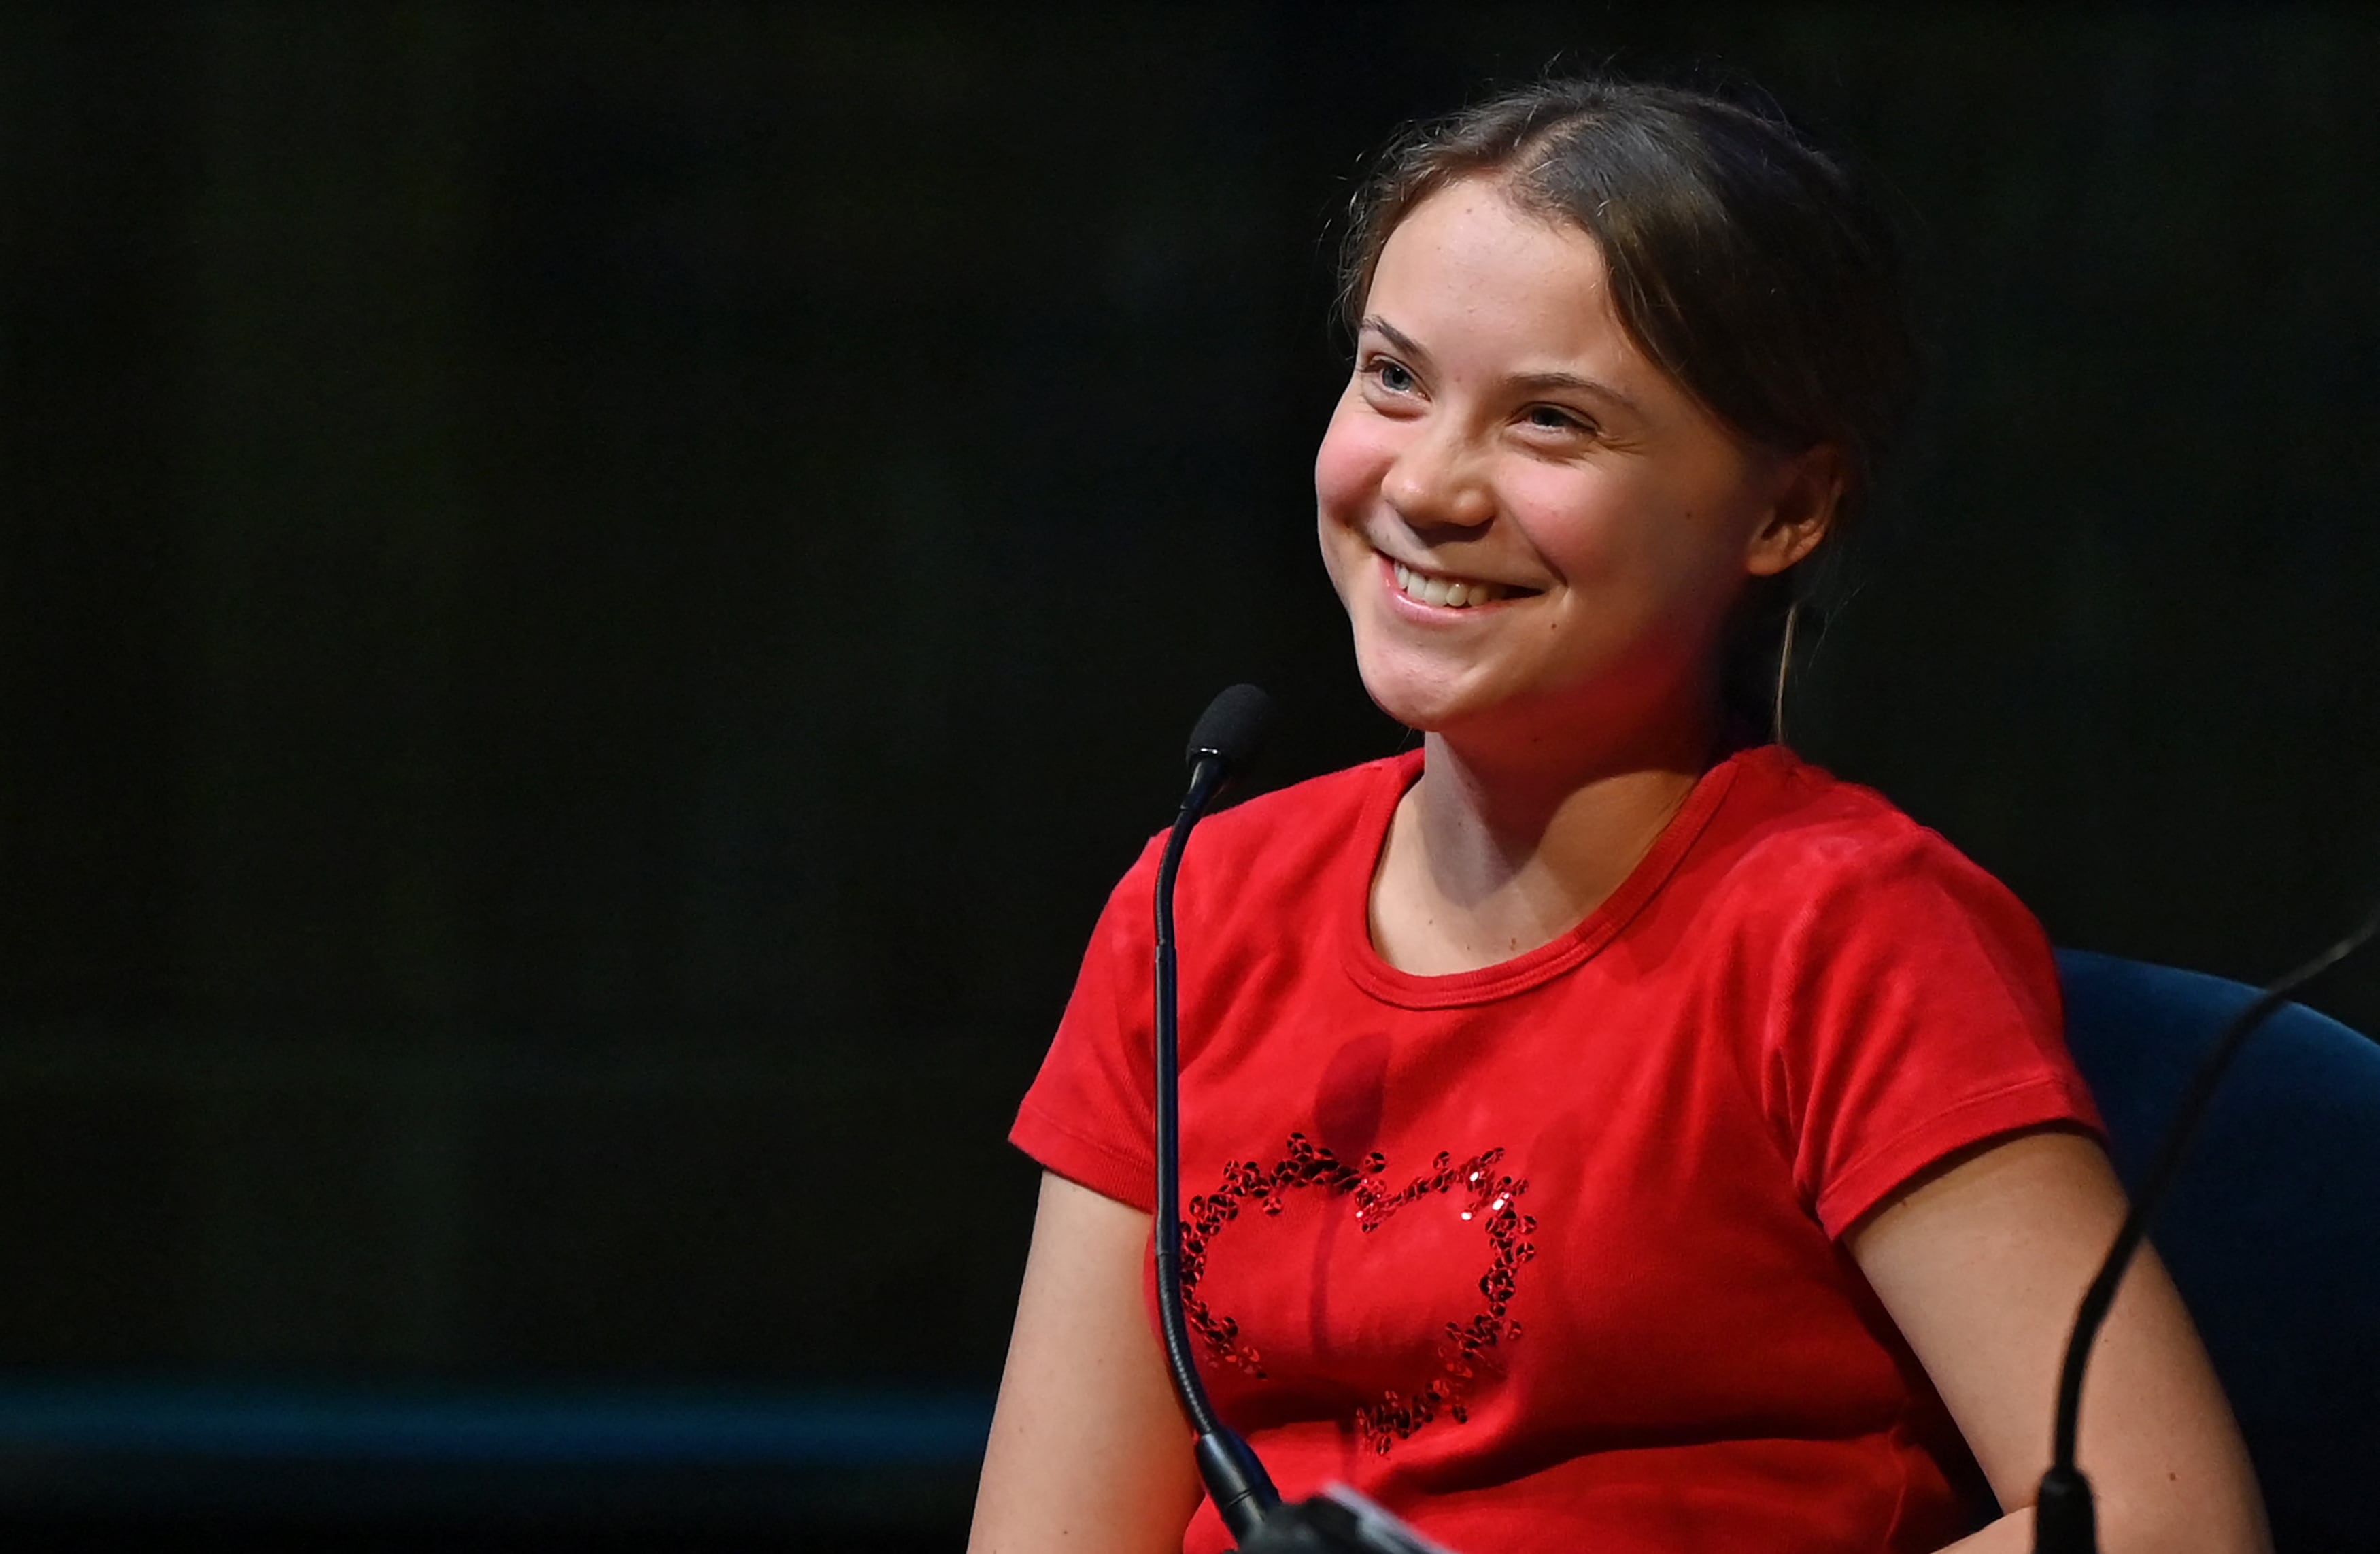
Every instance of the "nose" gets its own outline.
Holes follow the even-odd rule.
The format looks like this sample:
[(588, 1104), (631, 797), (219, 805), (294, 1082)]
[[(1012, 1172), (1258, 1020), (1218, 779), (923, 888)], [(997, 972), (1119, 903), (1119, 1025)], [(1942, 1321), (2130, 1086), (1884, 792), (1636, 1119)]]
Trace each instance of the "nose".
[(1487, 476), (1483, 454), (1450, 417), (1425, 428), (1401, 449), (1381, 480), (1383, 498), (1406, 524), (1417, 531), (1450, 528), (1469, 529), (1485, 526), (1494, 516), (1496, 503)]

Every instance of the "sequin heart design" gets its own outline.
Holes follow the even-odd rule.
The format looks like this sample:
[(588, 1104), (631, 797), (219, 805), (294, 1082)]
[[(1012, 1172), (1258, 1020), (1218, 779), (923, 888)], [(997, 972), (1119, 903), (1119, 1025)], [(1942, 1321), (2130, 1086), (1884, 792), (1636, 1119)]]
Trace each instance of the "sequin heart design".
[(1489, 1266), (1477, 1283), (1485, 1306), (1466, 1322), (1446, 1322), (1439, 1350), (1441, 1371), (1410, 1398), (1392, 1389), (1357, 1409), (1355, 1423), (1366, 1443), (1381, 1455), (1443, 1413), (1459, 1423), (1467, 1419), (1467, 1402), (1488, 1352), (1520, 1340), (1522, 1327), (1508, 1317), (1521, 1265), (1534, 1259), (1536, 1220), (1516, 1208), (1528, 1183), (1495, 1171), (1505, 1151), (1497, 1147), (1456, 1164), (1447, 1151), (1436, 1155), (1432, 1170), (1392, 1192), (1383, 1186), (1386, 1159), (1377, 1150), (1352, 1167), (1300, 1133), (1289, 1135), (1285, 1158), (1269, 1168), (1256, 1161), (1228, 1162), (1219, 1190), (1190, 1198), (1183, 1232), (1181, 1281), (1185, 1316), (1211, 1355), (1261, 1379), (1266, 1374), (1257, 1350), (1241, 1341), (1236, 1318), (1217, 1317), (1196, 1293), (1209, 1251), (1221, 1230), (1252, 1203), (1270, 1217), (1281, 1213), (1287, 1194), (1306, 1188), (1350, 1198), (1362, 1232), (1373, 1233), (1406, 1207), (1437, 1196), (1461, 1198), (1463, 1220), (1480, 1223), (1489, 1250)]

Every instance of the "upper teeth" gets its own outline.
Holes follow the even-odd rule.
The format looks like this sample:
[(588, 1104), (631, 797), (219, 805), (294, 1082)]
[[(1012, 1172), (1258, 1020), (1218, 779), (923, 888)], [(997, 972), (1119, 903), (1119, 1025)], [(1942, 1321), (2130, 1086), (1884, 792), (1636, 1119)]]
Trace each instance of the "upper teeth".
[(1394, 563), (1394, 574), (1399, 589), (1410, 597), (1436, 605), (1460, 608), (1490, 601), (1502, 597), (1506, 590), (1502, 585), (1489, 582), (1445, 577), (1420, 572), (1401, 563)]

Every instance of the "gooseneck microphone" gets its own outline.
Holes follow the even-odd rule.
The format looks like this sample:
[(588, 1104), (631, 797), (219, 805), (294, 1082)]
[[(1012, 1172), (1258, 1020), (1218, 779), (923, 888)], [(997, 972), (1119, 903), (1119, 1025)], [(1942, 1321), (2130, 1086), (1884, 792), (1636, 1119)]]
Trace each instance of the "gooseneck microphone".
[(1200, 1475), (1233, 1539), (1245, 1543), (1259, 1529), (1268, 1512), (1281, 1506), (1281, 1497), (1250, 1448), (1218, 1419), (1195, 1365), (1181, 1294), (1178, 991), (1173, 904), (1176, 878), (1191, 831), (1236, 769), (1241, 768), (1260, 744), (1271, 714), (1271, 699), (1260, 688), (1241, 683), (1217, 696), (1193, 730), (1186, 755), (1191, 779), (1161, 856), (1155, 890), (1156, 1069), (1156, 1278), (1164, 1344), (1178, 1396), (1196, 1435), (1196, 1452)]
[(2061, 1367), (2053, 1437), (2053, 1462), (2041, 1481), (2036, 1499), (2034, 1549), (2039, 1554), (2097, 1554), (2095, 1506), (2089, 1481), (2075, 1463), (2081, 1394), (2088, 1354), (2131, 1260), (2146, 1235), (2150, 1222), (2179, 1172), (2179, 1168), (2227, 1070), (2250, 1036), (2300, 989), (2369, 943), (2380, 931), (2380, 911), (2376, 911), (2356, 929), (2310, 961), (2275, 981), (2230, 1021), (2192, 1075), (2101, 1268), (2082, 1297)]
[(1196, 1366), (1181, 1292), (1178, 981), (1173, 903), (1176, 880), (1190, 832), (1232, 776), (1245, 765), (1261, 741), (1271, 714), (1270, 698), (1259, 688), (1243, 683), (1217, 696), (1193, 731), (1186, 756), (1190, 770), (1188, 787), (1161, 856), (1155, 890), (1156, 1169), (1155, 1260), (1160, 1329), (1175, 1390), (1196, 1437), (1194, 1453), (1202, 1480), (1241, 1554), (1446, 1554), (1380, 1508), (1340, 1486), (1301, 1504), (1285, 1504), (1251, 1447), (1217, 1416)]

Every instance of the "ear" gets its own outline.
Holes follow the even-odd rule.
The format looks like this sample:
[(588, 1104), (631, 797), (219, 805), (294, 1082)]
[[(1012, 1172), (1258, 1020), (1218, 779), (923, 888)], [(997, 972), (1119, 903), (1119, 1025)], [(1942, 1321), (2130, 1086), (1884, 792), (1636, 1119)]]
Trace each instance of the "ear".
[(1746, 572), (1753, 577), (1774, 577), (1803, 559), (1824, 540), (1833, 525), (1844, 491), (1843, 459), (1833, 444), (1822, 443), (1780, 459), (1776, 474), (1775, 496), (1762, 526), (1753, 536), (1746, 552)]

